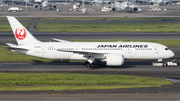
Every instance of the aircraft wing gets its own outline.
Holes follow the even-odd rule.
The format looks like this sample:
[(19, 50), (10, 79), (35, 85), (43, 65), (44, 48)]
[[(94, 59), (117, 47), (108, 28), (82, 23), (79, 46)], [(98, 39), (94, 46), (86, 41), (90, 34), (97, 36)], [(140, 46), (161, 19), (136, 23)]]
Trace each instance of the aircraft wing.
[(128, 6), (131, 8), (140, 7), (138, 5), (132, 5)]
[(61, 42), (69, 42), (71, 41), (64, 40), (53, 38), (51, 39)]
[(76, 50), (78, 51), (74, 50), (65, 50), (57, 49), (57, 51), (70, 52), (82, 54), (86, 55), (99, 54), (109, 54), (107, 53), (97, 52), (85, 51), (80, 51)]

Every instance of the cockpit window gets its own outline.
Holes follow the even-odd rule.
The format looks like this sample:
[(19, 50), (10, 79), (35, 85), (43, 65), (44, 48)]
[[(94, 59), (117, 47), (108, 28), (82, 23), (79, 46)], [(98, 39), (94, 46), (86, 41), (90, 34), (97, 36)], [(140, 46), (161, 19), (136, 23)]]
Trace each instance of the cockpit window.
[(170, 50), (167, 48), (165, 48), (165, 50)]

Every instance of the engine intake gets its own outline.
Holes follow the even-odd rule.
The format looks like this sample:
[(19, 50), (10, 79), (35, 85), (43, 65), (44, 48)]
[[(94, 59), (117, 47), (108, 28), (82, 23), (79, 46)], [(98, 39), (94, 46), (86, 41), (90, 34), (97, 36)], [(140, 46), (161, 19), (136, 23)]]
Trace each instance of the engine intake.
[(135, 11), (137, 11), (139, 9), (135, 7), (134, 10)]
[(36, 6), (35, 4), (35, 8), (38, 8), (37, 4)]
[(113, 6), (112, 11), (115, 11), (115, 8)]
[(53, 7), (55, 10), (56, 6), (56, 5), (54, 5)]

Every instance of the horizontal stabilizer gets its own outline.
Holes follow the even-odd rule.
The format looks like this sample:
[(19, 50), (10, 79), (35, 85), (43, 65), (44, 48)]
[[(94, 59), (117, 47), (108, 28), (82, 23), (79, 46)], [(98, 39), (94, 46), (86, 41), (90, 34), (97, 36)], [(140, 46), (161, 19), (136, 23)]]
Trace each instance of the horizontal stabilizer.
[(13, 50), (29, 50), (27, 49), (21, 48), (9, 47), (5, 47), (6, 49)]
[(5, 43), (9, 46), (12, 47), (16, 47), (18, 45), (10, 43)]
[(11, 47), (4, 47), (10, 50), (29, 50), (29, 49), (17, 46), (17, 45), (10, 43), (6, 43), (6, 44)]

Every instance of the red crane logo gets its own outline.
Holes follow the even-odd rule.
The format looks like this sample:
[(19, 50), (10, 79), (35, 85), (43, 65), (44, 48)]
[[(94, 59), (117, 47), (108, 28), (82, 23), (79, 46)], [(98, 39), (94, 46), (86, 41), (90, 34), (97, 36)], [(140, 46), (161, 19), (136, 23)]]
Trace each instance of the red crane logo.
[(26, 37), (26, 30), (23, 28), (17, 28), (15, 31), (15, 35), (17, 39), (22, 40)]

